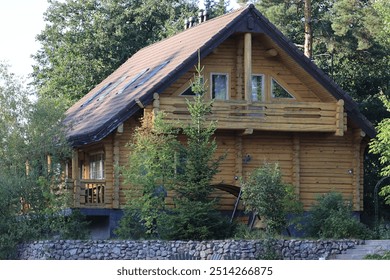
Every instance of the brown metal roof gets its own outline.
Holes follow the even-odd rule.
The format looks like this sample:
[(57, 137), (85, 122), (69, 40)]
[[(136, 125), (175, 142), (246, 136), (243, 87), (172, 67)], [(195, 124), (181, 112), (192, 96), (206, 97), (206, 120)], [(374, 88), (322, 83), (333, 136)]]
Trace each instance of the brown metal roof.
[(349, 117), (371, 137), (375, 135), (375, 129), (358, 110), (355, 102), (308, 59), (291, 43), (266, 19), (251, 4), (243, 8), (217, 18), (207, 21), (171, 37), (144, 48), (139, 51), (68, 110), (64, 122), (68, 127), (67, 136), (73, 146), (79, 146), (101, 140), (140, 109), (137, 102), (147, 105), (152, 101), (153, 93), (160, 93), (197, 63), (199, 49), (202, 58), (207, 56), (210, 52), (231, 35), (237, 32), (251, 32), (264, 33), (268, 36), (300, 65), (303, 69), (307, 71), (337, 99), (344, 99), (345, 107)]

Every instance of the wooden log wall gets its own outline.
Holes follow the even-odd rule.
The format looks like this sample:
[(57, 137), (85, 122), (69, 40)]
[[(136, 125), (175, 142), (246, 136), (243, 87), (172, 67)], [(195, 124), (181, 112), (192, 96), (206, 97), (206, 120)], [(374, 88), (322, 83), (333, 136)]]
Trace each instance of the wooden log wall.
[[(355, 210), (362, 210), (363, 155), (364, 146), (360, 132), (347, 128), (346, 113), (341, 109), (343, 105), (327, 93), (300, 69), (294, 69), (295, 65), (278, 48), (274, 49), (265, 36), (251, 35), (252, 65), (244, 64), (249, 55), (245, 53), (245, 47), (249, 48), (249, 36), (245, 41), (243, 33), (228, 39), (203, 60), (205, 82), (207, 89), (210, 82), (210, 72), (221, 72), (229, 74), (229, 100), (244, 101), (248, 91), (245, 81), (249, 70), (254, 74), (265, 74), (274, 77), (296, 98), (287, 102), (299, 102), (308, 104), (317, 102), (331, 106), (336, 105), (333, 132), (300, 132), (296, 129), (288, 132), (256, 130), (250, 127), (242, 127), (242, 129), (231, 129), (227, 126), (222, 130), (217, 131), (216, 136), (218, 147), (217, 156), (224, 154), (226, 157), (220, 167), (221, 172), (216, 175), (213, 183), (239, 186), (239, 178), (247, 176), (251, 171), (266, 162), (275, 162), (279, 164), (285, 182), (294, 185), (297, 193), (307, 209), (313, 204), (317, 196), (332, 190), (342, 192), (345, 198), (353, 200)], [(107, 208), (122, 208), (126, 202), (126, 190), (130, 188), (123, 180), (115, 166), (126, 166), (129, 152), (126, 145), (131, 139), (135, 127), (139, 125), (137, 116), (123, 123), (123, 130), (114, 132), (98, 144), (105, 152), (105, 167), (106, 181), (110, 182), (106, 194)], [(164, 106), (170, 98), (177, 96), (190, 86), (190, 80), (195, 76), (195, 67), (186, 73), (156, 98), (154, 103), (144, 109), (145, 114), (153, 113), (153, 109)], [(214, 194), (220, 198), (220, 209), (232, 210), (236, 198), (227, 192), (217, 191)], [(95, 147), (88, 147), (77, 154), (79, 159), (84, 157), (84, 153)], [(268, 102), (280, 103), (280, 100), (271, 100), (268, 87)], [(276, 123), (271, 125), (276, 129), (284, 123)]]

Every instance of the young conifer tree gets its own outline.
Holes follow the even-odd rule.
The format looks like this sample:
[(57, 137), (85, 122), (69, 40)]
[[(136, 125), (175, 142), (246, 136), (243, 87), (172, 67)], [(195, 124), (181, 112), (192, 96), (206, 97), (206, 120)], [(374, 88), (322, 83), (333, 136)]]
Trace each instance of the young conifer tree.
[(184, 127), (182, 132), (184, 136), (185, 140), (180, 146), (176, 159), (178, 166), (173, 186), (173, 190), (175, 194), (174, 203), (174, 207), (170, 212), (161, 217), (164, 221), (164, 226), (163, 233), (164, 237), (169, 239), (194, 240), (200, 240), (226, 237), (230, 232), (230, 226), (227, 221), (216, 208), (217, 201), (209, 196), (213, 190), (211, 183), (214, 176), (218, 173), (218, 169), (223, 157), (216, 157), (217, 144), (215, 140), (214, 135), (216, 128), (215, 122), (208, 121), (206, 118), (211, 113), (212, 101), (206, 101), (204, 96), (205, 90), (204, 81), (202, 75), (202, 69), (198, 63), (197, 74), (192, 85), (192, 90), (195, 94), (192, 100), (187, 100), (188, 109), (191, 117), (190, 123)]

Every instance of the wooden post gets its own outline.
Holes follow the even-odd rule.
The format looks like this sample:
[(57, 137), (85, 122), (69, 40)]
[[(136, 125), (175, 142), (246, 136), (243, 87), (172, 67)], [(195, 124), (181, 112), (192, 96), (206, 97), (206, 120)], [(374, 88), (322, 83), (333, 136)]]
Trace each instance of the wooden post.
[(252, 88), (252, 37), (251, 33), (245, 33), (244, 38), (244, 66), (245, 86), (245, 99), (249, 102), (251, 102)]
[(239, 177), (237, 178), (242, 178), (243, 174), (242, 159), (243, 159), (242, 154), (242, 136), (238, 134), (237, 133), (235, 140), (236, 159), (235, 160), (235, 176)]
[(121, 133), (118, 129), (114, 137), (113, 159), (114, 167), (114, 180), (113, 196), (112, 207), (115, 208), (119, 208), (119, 203), (120, 197), (119, 199), (120, 183), (120, 174), (119, 170), (120, 160), (120, 139), (122, 135), (122, 131)]
[(76, 149), (74, 149), (72, 153), (72, 177), (74, 185), (74, 206), (76, 207), (80, 207), (80, 194), (81, 190), (80, 185), (79, 179), (80, 181), (79, 174), (79, 169), (78, 150)]
[(30, 172), (30, 166), (28, 158), (25, 163), (26, 171), (26, 176), (29, 176)]
[(47, 157), (47, 171), (49, 175), (51, 171), (52, 162), (52, 159), (50, 154), (48, 154)]
[(353, 133), (353, 138), (352, 143), (353, 141), (353, 175), (352, 173), (353, 179), (353, 210), (358, 211), (360, 210), (360, 203), (361, 195), (360, 197), (361, 181), (361, 153), (360, 155), (361, 149), (361, 144), (362, 138), (361, 129), (356, 129)]
[(299, 198), (300, 190), (300, 139), (298, 134), (294, 133), (293, 136), (293, 179), (293, 184), (295, 187), (296, 194), (297, 194)]
[(153, 101), (153, 120), (154, 122), (154, 117), (157, 115), (160, 110), (160, 104), (159, 95), (158, 93), (154, 93), (153, 96), (154, 100)]
[(336, 108), (336, 130), (335, 135), (338, 136), (343, 136), (344, 134), (344, 100), (340, 99), (337, 103)]
[(243, 67), (244, 61), (244, 41), (242, 37), (240, 37), (237, 44), (236, 65), (236, 98), (239, 100), (244, 100), (245, 98), (243, 94), (243, 86), (244, 84), (243, 79), (244, 71)]

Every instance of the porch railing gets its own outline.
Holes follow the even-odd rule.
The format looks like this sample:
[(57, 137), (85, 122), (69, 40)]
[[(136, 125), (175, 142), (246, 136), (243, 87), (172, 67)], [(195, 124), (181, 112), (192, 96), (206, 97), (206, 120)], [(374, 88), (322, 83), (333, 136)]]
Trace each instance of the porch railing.
[(93, 205), (97, 206), (106, 204), (105, 203), (105, 194), (106, 182), (103, 178), (103, 180), (93, 179), (81, 179), (80, 182), (81, 187), (81, 191), (80, 196), (81, 194), (80, 203), (82, 205), (89, 206), (93, 206)]

